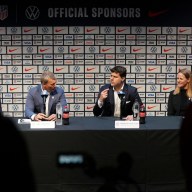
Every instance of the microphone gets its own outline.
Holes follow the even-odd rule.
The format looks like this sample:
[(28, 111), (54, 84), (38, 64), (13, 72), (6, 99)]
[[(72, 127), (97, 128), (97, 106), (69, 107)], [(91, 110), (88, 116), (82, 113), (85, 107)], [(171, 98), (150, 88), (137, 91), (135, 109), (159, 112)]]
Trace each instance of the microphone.
[(41, 94), (42, 100), (43, 98), (43, 103), (45, 104), (46, 103), (46, 99), (48, 96), (48, 92), (45, 90), (43, 90)]
[(122, 101), (123, 100), (125, 96), (125, 92), (121, 91), (119, 91), (118, 94), (119, 99)]
[(118, 94), (119, 99), (121, 100), (120, 107), (120, 119), (124, 118), (122, 117), (123, 111), (124, 102), (125, 98), (125, 92), (121, 91), (119, 91)]
[(43, 100), (43, 113), (46, 114), (46, 100), (48, 96), (48, 92), (45, 90), (43, 90), (41, 94), (41, 96)]

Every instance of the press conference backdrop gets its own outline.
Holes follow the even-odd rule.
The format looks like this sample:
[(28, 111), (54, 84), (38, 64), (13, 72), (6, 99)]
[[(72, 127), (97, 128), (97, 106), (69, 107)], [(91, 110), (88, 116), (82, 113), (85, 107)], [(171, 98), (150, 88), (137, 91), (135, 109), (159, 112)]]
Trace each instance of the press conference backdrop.
[(102, 4), (93, 3), (75, 4), (71, 0), (64, 3), (55, 2), (43, 4), (26, 2), (8, 2), (4, 4), (0, 4), (0, 95), (2, 103), (2, 107), (5, 115), (16, 117), (23, 117), (25, 100), (29, 89), (38, 84), (41, 73), (45, 70), (49, 70), (54, 72), (58, 80), (57, 85), (62, 87), (65, 91), (67, 99), (69, 104), (71, 116), (93, 116), (92, 111), (100, 86), (109, 82), (110, 73), (110, 69), (116, 65), (121, 65), (126, 67), (128, 72), (126, 82), (136, 87), (142, 99), (146, 106), (148, 116), (166, 116), (167, 106), (167, 101), (170, 91), (174, 89), (176, 84), (176, 78), (178, 70), (183, 68), (187, 68), (191, 69), (192, 61), (192, 32), (191, 21), (192, 13), (187, 5), (163, 4), (150, 4), (147, 8), (144, 6), (123, 3), (115, 4), (110, 3)]

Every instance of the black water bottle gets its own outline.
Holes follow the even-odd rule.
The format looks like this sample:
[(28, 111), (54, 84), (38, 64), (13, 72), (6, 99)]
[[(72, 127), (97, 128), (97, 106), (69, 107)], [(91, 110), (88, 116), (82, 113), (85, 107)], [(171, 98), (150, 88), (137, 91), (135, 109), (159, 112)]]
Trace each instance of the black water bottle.
[(69, 109), (67, 105), (64, 107), (63, 114), (63, 125), (69, 125)]
[(140, 120), (140, 124), (145, 124), (146, 110), (144, 105), (143, 105), (141, 106), (140, 107), (140, 114), (139, 112)]

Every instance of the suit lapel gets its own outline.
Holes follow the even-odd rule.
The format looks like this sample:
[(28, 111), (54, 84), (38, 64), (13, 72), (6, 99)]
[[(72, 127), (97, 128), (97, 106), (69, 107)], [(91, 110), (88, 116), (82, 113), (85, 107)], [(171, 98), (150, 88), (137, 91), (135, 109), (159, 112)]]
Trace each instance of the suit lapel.
[(50, 95), (48, 107), (49, 114), (50, 114), (52, 106), (55, 100), (55, 94), (57, 94), (57, 92), (55, 89), (54, 91), (50, 93)]
[(124, 84), (123, 91), (125, 94), (125, 99), (127, 102), (129, 94), (128, 89), (128, 88), (127, 84)]
[(41, 95), (42, 93), (41, 83), (39, 86), (38, 84), (37, 91), (37, 95), (36, 95), (40, 104), (41, 107), (42, 105), (41, 110), (42, 114), (44, 110), (43, 105), (43, 100)]

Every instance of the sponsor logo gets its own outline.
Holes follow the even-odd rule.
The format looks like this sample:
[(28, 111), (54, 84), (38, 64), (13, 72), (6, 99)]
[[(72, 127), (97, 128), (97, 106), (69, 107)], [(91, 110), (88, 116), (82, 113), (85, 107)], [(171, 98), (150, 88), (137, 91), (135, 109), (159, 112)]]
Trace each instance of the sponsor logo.
[(8, 16), (8, 6), (6, 5), (1, 5), (0, 8), (0, 19), (1, 21), (5, 20)]
[(56, 71), (60, 71), (65, 68), (56, 68)]
[(129, 28), (125, 28), (121, 29), (118, 29), (117, 32), (122, 32), (128, 29)]
[(72, 87), (71, 90), (73, 91), (79, 89), (81, 87)]
[(48, 33), (49, 31), (48, 27), (44, 27), (41, 29), (44, 34)]
[(94, 68), (87, 68), (87, 71), (90, 71), (96, 69)]
[(74, 108), (75, 112), (76, 111), (80, 110), (80, 105), (79, 104), (75, 104), (73, 108)]
[(40, 12), (38, 8), (35, 6), (31, 6), (27, 7), (27, 9), (25, 10), (25, 14), (27, 18), (31, 20), (35, 20), (40, 16)]
[(76, 51), (81, 49), (79, 48), (73, 49), (72, 47), (71, 52), (75, 52)]
[(167, 49), (164, 49), (164, 52), (168, 52), (173, 49), (171, 48)]
[(47, 49), (40, 49), (40, 52), (44, 52), (48, 50), (50, 48), (45, 48)]
[(9, 49), (9, 52), (13, 52), (17, 50), (18, 48), (14, 49)]
[(96, 29), (94, 28), (92, 29), (87, 29), (86, 32), (89, 32), (87, 33), (94, 31)]
[(87, 106), (87, 108), (88, 110), (93, 108), (93, 106)]
[(140, 49), (133, 49), (133, 52), (137, 52), (141, 50), (143, 48), (138, 48)]
[(155, 17), (163, 14), (167, 12), (169, 10), (163, 10), (159, 11), (149, 11), (148, 14), (149, 17)]
[(179, 32), (182, 33), (188, 30), (189, 29), (180, 29)]
[(113, 48), (108, 48), (106, 49), (102, 49), (102, 52), (105, 52)]
[(55, 29), (56, 34), (57, 33), (63, 31), (65, 29)]
[(163, 91), (164, 89), (165, 91), (170, 89), (171, 88), (173, 87), (163, 87)]
[(152, 71), (158, 68), (148, 68), (148, 71)]
[(147, 108), (150, 110), (151, 109), (155, 108), (157, 106), (148, 106)]
[(33, 69), (34, 68), (25, 68), (25, 72), (27, 72)]
[(12, 108), (14, 111), (18, 111), (19, 107), (18, 105), (13, 105)]
[(150, 33), (158, 30), (156, 29), (149, 29), (148, 32)]
[(13, 90), (19, 89), (17, 88), (19, 87), (15, 88), (10, 87), (10, 91), (15, 91)]
[(25, 34), (26, 33), (32, 31), (34, 29), (24, 29)]

